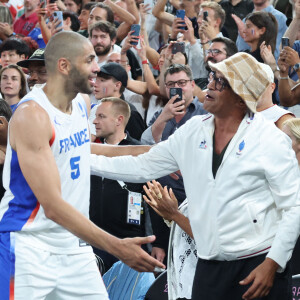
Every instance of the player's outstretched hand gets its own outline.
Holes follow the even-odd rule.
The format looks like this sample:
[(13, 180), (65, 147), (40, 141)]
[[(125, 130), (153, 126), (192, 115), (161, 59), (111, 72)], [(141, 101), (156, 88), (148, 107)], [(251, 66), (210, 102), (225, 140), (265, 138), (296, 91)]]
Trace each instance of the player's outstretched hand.
[(142, 249), (141, 246), (143, 244), (151, 243), (155, 240), (155, 236), (150, 236), (146, 237), (126, 238), (121, 240), (121, 245), (119, 249), (119, 253), (118, 257), (126, 264), (132, 268), (139, 272), (154, 272), (155, 267), (161, 268), (165, 269), (165, 265), (160, 262), (156, 259), (151, 256)]

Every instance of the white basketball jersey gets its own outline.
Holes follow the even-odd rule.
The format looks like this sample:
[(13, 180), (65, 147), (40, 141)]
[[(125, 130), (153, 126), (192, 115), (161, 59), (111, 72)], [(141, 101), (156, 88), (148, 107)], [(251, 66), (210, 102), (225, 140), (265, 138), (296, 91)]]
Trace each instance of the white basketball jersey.
[(266, 119), (271, 121), (275, 123), (284, 115), (289, 114), (293, 115), (293, 113), (288, 110), (282, 108), (276, 105), (274, 105), (260, 112)]
[[(70, 115), (63, 113), (52, 105), (45, 94), (42, 88), (35, 88), (24, 97), (20, 103), (33, 100), (43, 107), (48, 114), (52, 123), (53, 129), (53, 135), (51, 141), (49, 141), (60, 175), (62, 195), (63, 199), (74, 207), (88, 218), (89, 212), (90, 176), (90, 140), (87, 117), (86, 105), (82, 96), (78, 94), (76, 98), (72, 101), (72, 114)], [(57, 253), (78, 253), (90, 251), (90, 247), (86, 247), (85, 243), (68, 231), (56, 223), (47, 218), (42, 207), (28, 185), (22, 173), (19, 165), (17, 153), (12, 149), (8, 140), (7, 150), (3, 174), (3, 182), (6, 192), (2, 200), (0, 207), (0, 232), (5, 232), (18, 231), (24, 238), (24, 242), (30, 242), (36, 247)]]

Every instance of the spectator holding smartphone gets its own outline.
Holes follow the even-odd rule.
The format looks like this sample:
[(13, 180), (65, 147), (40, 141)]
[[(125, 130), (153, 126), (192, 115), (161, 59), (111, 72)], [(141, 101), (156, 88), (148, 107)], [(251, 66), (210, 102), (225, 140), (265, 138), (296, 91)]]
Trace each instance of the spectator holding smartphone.
[(293, 69), (293, 72), (297, 74), (298, 78), (300, 78), (300, 68), (299, 47), (297, 51), (290, 47), (286, 46), (281, 52), (279, 57), (278, 64), (280, 71), (279, 86), (278, 88), (279, 92), (279, 96), (281, 104), (288, 107), (293, 106), (300, 103), (300, 85), (299, 80), (296, 82), (289, 78), (289, 69)]
[(299, 70), (297, 66), (299, 62), (300, 50), (300, 0), (296, 0), (294, 8), (295, 14), (293, 19), (287, 30), (283, 36), (289, 39), (289, 46), (283, 48), (280, 54), (278, 62), (279, 71), (278, 82), (278, 91), (275, 91), (276, 95), (276, 100), (280, 102), (281, 105), (289, 107), (289, 110), (293, 112), (297, 116), (295, 117), (300, 117), (300, 106), (296, 104), (300, 103), (299, 99), (300, 87), (296, 85), (300, 77)]
[[(200, 7), (200, 10), (198, 18), (199, 31), (199, 35), (200, 39), (196, 39), (194, 35), (194, 29), (191, 21), (185, 18), (185, 22), (187, 27), (187, 30), (184, 35), (189, 42), (186, 46), (186, 51), (188, 58), (188, 63), (192, 68), (196, 84), (202, 89), (206, 89), (207, 82), (208, 72), (205, 67), (205, 52), (209, 47), (211, 40), (217, 37), (222, 37), (221, 29), (225, 21), (225, 12), (219, 4), (215, 2), (203, 2)], [(204, 20), (203, 16), (204, 12), (207, 12), (207, 21)]]

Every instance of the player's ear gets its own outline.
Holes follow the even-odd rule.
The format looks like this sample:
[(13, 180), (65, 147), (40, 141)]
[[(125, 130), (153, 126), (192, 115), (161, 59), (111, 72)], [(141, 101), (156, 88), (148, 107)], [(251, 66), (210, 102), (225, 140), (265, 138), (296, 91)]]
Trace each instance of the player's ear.
[(69, 60), (65, 58), (60, 58), (57, 62), (57, 70), (61, 73), (65, 75), (68, 75), (70, 70), (71, 70), (71, 64)]

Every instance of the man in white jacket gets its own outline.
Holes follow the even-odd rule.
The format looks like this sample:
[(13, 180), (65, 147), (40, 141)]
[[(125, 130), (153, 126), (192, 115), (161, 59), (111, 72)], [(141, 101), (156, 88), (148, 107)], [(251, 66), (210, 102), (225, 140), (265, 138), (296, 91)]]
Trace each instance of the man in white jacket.
[[(288, 263), (300, 230), (299, 168), (289, 138), (259, 114), (255, 114), (257, 101), (267, 87), (271, 84), (268, 80), (265, 72), (254, 58), (246, 53), (238, 53), (223, 61), (209, 66), (214, 71), (210, 74), (207, 94), (204, 103), (204, 108), (211, 113), (205, 116), (196, 116), (179, 129), (167, 140), (155, 146), (147, 153), (136, 157), (128, 156), (112, 158), (92, 155), (92, 172), (108, 178), (137, 182), (158, 178), (180, 169), (183, 177), (189, 205), (188, 219), (178, 211), (173, 212), (172, 219), (196, 240), (198, 259), (193, 288), (192, 298), (197, 300), (228, 299), (287, 299), (290, 292)], [(162, 194), (153, 189), (159, 199)]]

